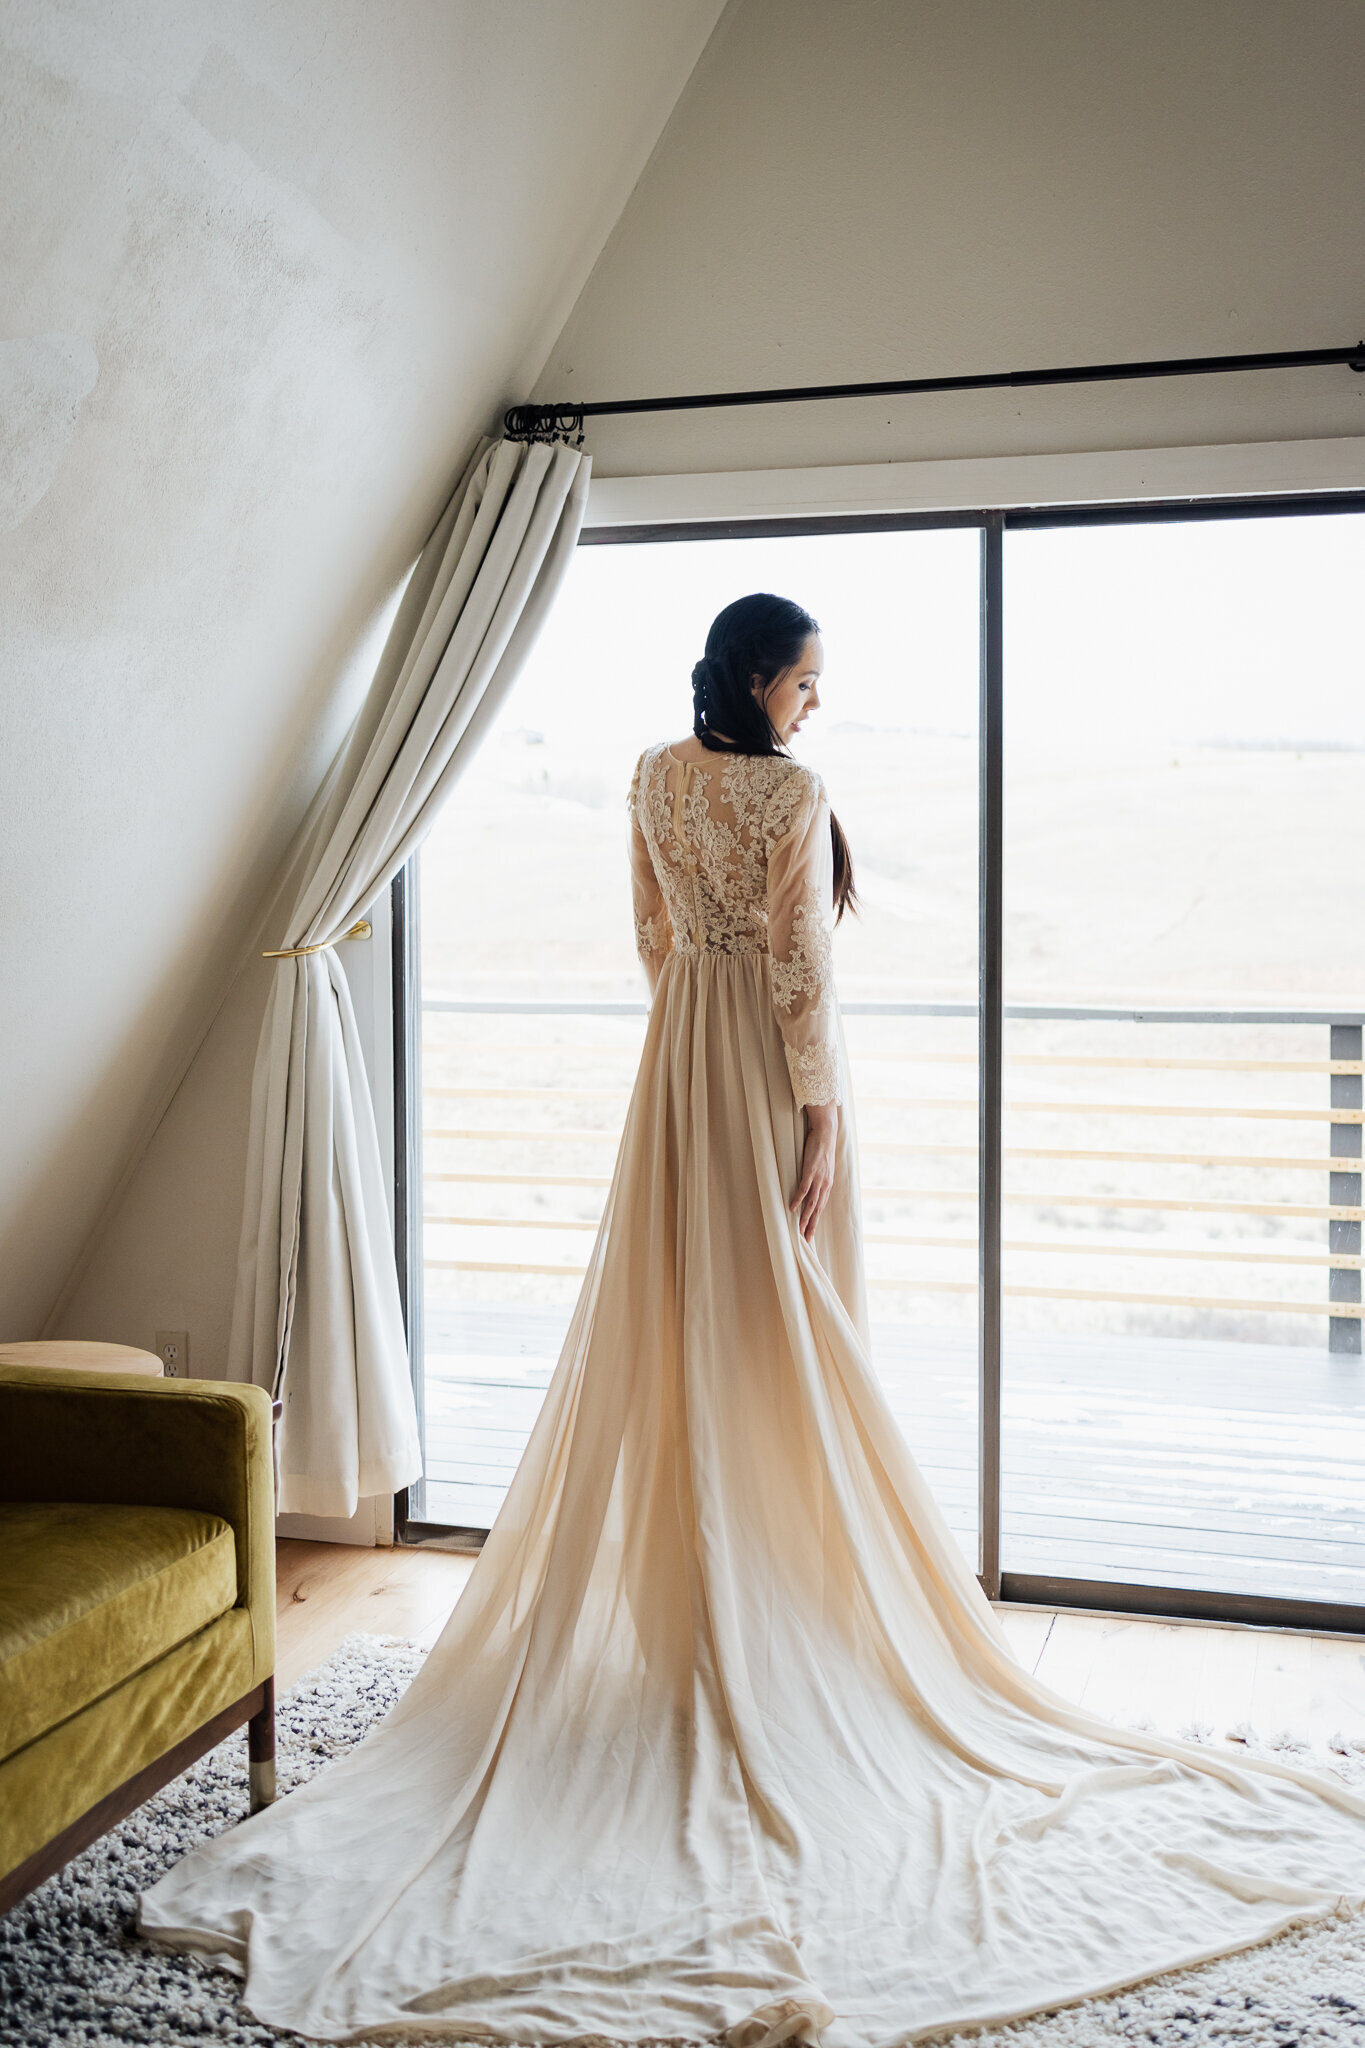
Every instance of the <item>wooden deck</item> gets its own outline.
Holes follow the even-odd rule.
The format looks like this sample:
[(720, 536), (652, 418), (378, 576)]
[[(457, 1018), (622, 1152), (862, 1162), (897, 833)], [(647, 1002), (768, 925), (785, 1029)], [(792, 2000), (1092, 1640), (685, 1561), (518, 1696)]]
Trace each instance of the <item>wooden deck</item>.
[[(1006, 1341), (1002, 1537), (1006, 1570), (1365, 1604), (1365, 1361), (1305, 1347), (1128, 1338), (1085, 1339), (1034, 1335)], [(488, 1527), (523, 1449), (556, 1359), (568, 1310), (498, 1309), (427, 1310), (428, 1518), (468, 1527)], [(874, 1323), (874, 1356), (888, 1401), (963, 1547), (975, 1561), (976, 1402), (974, 1341), (967, 1333)]]

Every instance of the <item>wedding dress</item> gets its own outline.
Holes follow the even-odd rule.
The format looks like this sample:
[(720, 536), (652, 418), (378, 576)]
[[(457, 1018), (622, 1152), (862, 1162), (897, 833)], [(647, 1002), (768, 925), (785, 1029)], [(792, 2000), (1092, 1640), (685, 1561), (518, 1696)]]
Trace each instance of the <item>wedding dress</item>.
[[(285, 1799), (192, 1853), (142, 1898), (141, 1928), (159, 1942), (210, 1952), (246, 1976), (245, 2003), (260, 2020), (332, 2041), (379, 2029), (530, 2042), (726, 2036), (734, 2048), (795, 2041), (886, 2048), (940, 2028), (1022, 2015), (1236, 1949), (1365, 1898), (1365, 1800), (1327, 1779), (1110, 1727), (1050, 1694), (1021, 1670), (885, 1405), (869, 1361), (846, 1061), (830, 975), (830, 813), (819, 777), (787, 757), (682, 759), (659, 746), (641, 757), (630, 801), (638, 942), (655, 997), (611, 1190), (564, 1350), (510, 1493), (448, 1625), (405, 1696), (364, 1744)], [(806, 1103), (841, 1101), (837, 1185), (810, 1244), (787, 1209), (799, 1176)]]

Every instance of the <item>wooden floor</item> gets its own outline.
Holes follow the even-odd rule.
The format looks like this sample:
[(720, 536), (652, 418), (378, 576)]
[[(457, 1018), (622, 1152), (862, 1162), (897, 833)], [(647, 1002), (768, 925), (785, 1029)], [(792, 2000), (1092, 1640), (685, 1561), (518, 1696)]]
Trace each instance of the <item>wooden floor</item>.
[[(1365, 1639), (1003, 1607), (998, 1610), (1018, 1658), (1050, 1689), (1108, 1719), (1179, 1735), (1198, 1725), (1221, 1738), (1246, 1723), (1264, 1737), (1288, 1729), (1321, 1743), (1340, 1733), (1365, 1739)], [(357, 1631), (434, 1641), (472, 1569), (472, 1557), (423, 1549), (369, 1550), (289, 1539), (278, 1544), (279, 1684), (284, 1691), (327, 1659), (347, 1634)]]
[[(1365, 1360), (1302, 1347), (1171, 1339), (1033, 1335), (1007, 1341), (1003, 1377), (1002, 1545), (1007, 1571), (1365, 1605)], [(472, 1308), (428, 1314), (426, 1408), (429, 1521), (488, 1527), (524, 1447), (556, 1359), (568, 1311)], [(963, 1548), (975, 1557), (977, 1395), (974, 1333), (874, 1322), (873, 1356), (889, 1405)]]
[(346, 1635), (356, 1632), (417, 1638), (429, 1644), (441, 1630), (472, 1569), (473, 1557), (422, 1549), (368, 1549), (332, 1543), (285, 1539), (277, 1542), (277, 1686), (282, 1692), (328, 1659)]

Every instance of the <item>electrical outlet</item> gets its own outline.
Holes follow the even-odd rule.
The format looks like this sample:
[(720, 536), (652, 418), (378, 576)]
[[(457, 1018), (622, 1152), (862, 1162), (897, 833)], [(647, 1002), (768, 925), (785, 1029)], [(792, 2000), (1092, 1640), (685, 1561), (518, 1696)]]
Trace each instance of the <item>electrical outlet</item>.
[(189, 1372), (189, 1354), (188, 1331), (157, 1331), (155, 1339), (157, 1352), (161, 1359), (165, 1375), (171, 1377), (187, 1377)]

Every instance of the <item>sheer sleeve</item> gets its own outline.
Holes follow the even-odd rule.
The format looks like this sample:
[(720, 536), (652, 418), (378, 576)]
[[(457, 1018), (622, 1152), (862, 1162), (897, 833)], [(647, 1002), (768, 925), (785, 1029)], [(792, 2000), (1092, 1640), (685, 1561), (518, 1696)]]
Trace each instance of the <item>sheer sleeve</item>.
[(632, 777), (628, 799), (631, 833), (630, 856), (636, 946), (652, 994), (657, 984), (664, 962), (672, 948), (672, 931), (663, 896), (640, 820), (641, 784), (645, 758), (642, 754)]
[(812, 771), (801, 768), (785, 779), (769, 803), (763, 824), (767, 854), (767, 898), (772, 997), (797, 1106), (833, 1104), (840, 1102), (836, 1007), (832, 976), (833, 866), (829, 811), (822, 783)]

